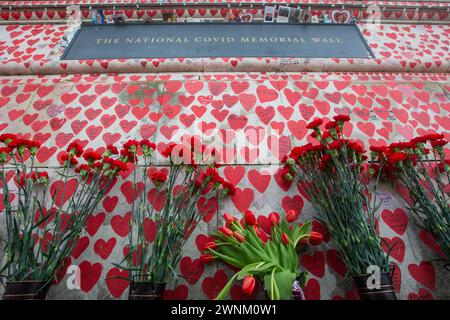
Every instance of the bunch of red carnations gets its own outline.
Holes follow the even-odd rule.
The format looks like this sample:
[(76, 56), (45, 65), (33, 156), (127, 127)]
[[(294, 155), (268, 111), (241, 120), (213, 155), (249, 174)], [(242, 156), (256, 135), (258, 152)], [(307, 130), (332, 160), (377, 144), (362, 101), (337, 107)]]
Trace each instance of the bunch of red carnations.
[(289, 181), (297, 179), (298, 187), (302, 188), (318, 214), (318, 218), (326, 224), (331, 234), (334, 246), (338, 249), (349, 271), (352, 276), (365, 275), (369, 267), (374, 265), (379, 267), (382, 272), (389, 272), (389, 255), (384, 252), (381, 246), (382, 238), (378, 233), (376, 227), (376, 215), (380, 205), (376, 200), (376, 192), (377, 178), (374, 185), (369, 185), (370, 178), (375, 176), (373, 170), (369, 170), (364, 146), (358, 141), (344, 138), (344, 125), (351, 119), (345, 115), (336, 115), (332, 121), (325, 122), (321, 119), (316, 119), (306, 126), (313, 131), (312, 136), (316, 142), (293, 148), (290, 153), (283, 161), (285, 165), (284, 176)]
[(440, 245), (446, 259), (450, 260), (450, 186), (449, 182), (450, 172), (450, 159), (446, 159), (444, 147), (449, 143), (442, 134), (429, 134), (414, 138), (409, 141), (393, 143), (386, 147), (374, 146), (370, 147), (372, 159), (376, 162), (372, 167), (375, 172), (382, 167), (382, 173), (387, 180), (397, 185), (398, 189), (406, 189), (408, 193), (400, 192), (401, 196), (407, 201), (410, 210), (419, 218), (424, 228), (432, 234)]
[[(43, 283), (39, 290), (47, 290), (57, 277), (63, 275), (70, 256), (84, 228), (89, 217), (109, 190), (120, 171), (127, 170), (126, 159), (122, 157), (118, 159), (111, 157), (115, 148), (111, 147), (102, 155), (93, 151), (84, 151), (82, 146), (76, 142), (70, 143), (65, 153), (61, 154), (62, 168), (56, 171), (60, 178), (51, 185), (49, 174), (39, 168), (36, 155), (41, 146), (39, 142), (22, 138), (13, 134), (1, 134), (0, 141), (4, 146), (0, 148), (0, 162), (1, 166), (0, 177), (2, 184), (4, 209), (6, 222), (6, 243), (4, 264), (0, 267), (0, 273), (8, 283), (27, 281), (27, 283), (38, 282)], [(82, 155), (86, 162), (75, 169), (75, 176), (71, 171)]]
[(180, 144), (171, 143), (161, 150), (161, 155), (168, 160), (168, 164), (164, 164), (157, 168), (154, 162), (154, 155), (155, 145), (146, 141), (129, 141), (125, 144), (133, 158), (142, 158), (142, 166), (133, 171), (133, 199), (131, 211), (131, 231), (129, 235), (128, 252), (123, 261), (116, 265), (129, 272), (129, 279), (135, 283), (167, 283), (176, 278), (175, 270), (181, 257), (183, 246), (202, 218), (213, 210), (217, 200), (233, 194), (235, 189), (233, 185), (222, 178), (216, 170), (218, 166), (214, 160), (215, 151), (202, 144), (199, 138), (194, 137), (184, 139)]

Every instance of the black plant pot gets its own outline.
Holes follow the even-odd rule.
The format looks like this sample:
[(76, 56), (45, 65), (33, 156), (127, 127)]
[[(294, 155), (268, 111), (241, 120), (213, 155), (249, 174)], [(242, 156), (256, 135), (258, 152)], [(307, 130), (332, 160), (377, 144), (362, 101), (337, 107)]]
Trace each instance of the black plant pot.
[(395, 293), (390, 273), (386, 272), (382, 272), (380, 276), (380, 287), (372, 289), (368, 288), (368, 284), (367, 282), (368, 278), (372, 276), (371, 274), (367, 274), (355, 276), (352, 277), (355, 286), (359, 294), (361, 300), (397, 300), (396, 293)]
[(13, 281), (6, 283), (5, 291), (3, 296), (3, 300), (45, 300), (51, 285), (43, 281)]
[(163, 300), (165, 290), (166, 286), (166, 283), (142, 282), (130, 281), (129, 295), (128, 300)]

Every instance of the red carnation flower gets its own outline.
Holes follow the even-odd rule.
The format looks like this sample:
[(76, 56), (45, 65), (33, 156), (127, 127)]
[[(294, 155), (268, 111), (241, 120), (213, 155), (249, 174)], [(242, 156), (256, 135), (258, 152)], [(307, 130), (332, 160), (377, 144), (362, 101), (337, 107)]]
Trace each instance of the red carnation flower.
[(227, 181), (223, 181), (222, 184), (222, 188), (224, 189), (224, 193), (225, 195), (229, 195), (231, 196), (235, 194), (236, 190), (235, 186)]
[(102, 158), (100, 154), (94, 151), (87, 151), (83, 154), (83, 158), (87, 161), (92, 163), (93, 162), (101, 159)]
[(119, 152), (116, 146), (112, 145), (109, 145), (105, 148), (107, 148), (107, 152), (108, 150), (110, 154), (117, 155), (119, 154)]
[(441, 140), (436, 140), (431, 142), (431, 144), (433, 148), (442, 147), (448, 143), (448, 141), (443, 139), (439, 139)]
[(323, 120), (321, 119), (316, 119), (312, 121), (305, 127), (308, 129), (315, 129), (320, 126), (323, 122)]
[(7, 155), (11, 152), (11, 148), (7, 147), (1, 147), (0, 150), (0, 154), (4, 154)]
[(444, 135), (442, 134), (429, 134), (425, 136), (427, 140), (432, 141), (441, 140), (439, 139), (444, 139)]
[(123, 148), (129, 152), (129, 153), (136, 154), (139, 145), (139, 141), (135, 140), (128, 140), (127, 142), (123, 144)]
[(79, 157), (83, 154), (84, 151), (82, 146), (77, 142), (71, 142), (68, 146), (66, 150), (69, 153), (71, 153), (76, 156)]
[(168, 177), (168, 175), (167, 171), (163, 170), (159, 170), (154, 167), (153, 167), (149, 169), (148, 174), (149, 177), (152, 181), (154, 183), (157, 185), (158, 185), (166, 181)]
[(17, 136), (15, 134), (5, 133), (0, 135), (0, 142), (2, 142), (7, 145), (12, 141), (17, 139)]
[(344, 146), (344, 141), (342, 139), (338, 139), (333, 141), (328, 145), (331, 150), (334, 150), (342, 148), (343, 144)]
[(141, 148), (146, 148), (154, 150), (156, 149), (156, 144), (151, 142), (147, 139), (143, 139), (145, 140), (141, 140), (140, 143)]
[(365, 151), (363, 146), (357, 142), (355, 141), (350, 141), (348, 144), (348, 146), (352, 149), (357, 153), (364, 153)]
[(170, 143), (161, 153), (163, 157), (167, 158), (171, 157), (172, 152), (174, 148), (175, 148), (177, 144), (173, 143)]
[(347, 115), (337, 115), (333, 117), (333, 121), (334, 120), (337, 122), (346, 122), (350, 121), (350, 117)]
[(406, 153), (400, 152), (392, 152), (387, 154), (387, 160), (390, 162), (394, 163), (402, 161), (405, 161), (408, 157)]
[(387, 147), (385, 146), (370, 146), (370, 151), (378, 153), (384, 153), (386, 151)]
[(336, 127), (337, 126), (337, 122), (331, 121), (333, 122), (328, 122), (325, 126), (326, 129), (328, 130)]
[(28, 148), (29, 144), (30, 144), (30, 140), (24, 139), (18, 139), (14, 140), (13, 139), (10, 143), (9, 141), (8, 147), (12, 149), (16, 148), (18, 149), (25, 148), (23, 147)]
[(72, 157), (71, 156), (69, 160), (69, 155), (68, 153), (63, 153), (60, 158), (61, 161), (65, 164), (69, 161), (69, 165), (76, 165), (78, 164), (78, 160), (76, 158)]

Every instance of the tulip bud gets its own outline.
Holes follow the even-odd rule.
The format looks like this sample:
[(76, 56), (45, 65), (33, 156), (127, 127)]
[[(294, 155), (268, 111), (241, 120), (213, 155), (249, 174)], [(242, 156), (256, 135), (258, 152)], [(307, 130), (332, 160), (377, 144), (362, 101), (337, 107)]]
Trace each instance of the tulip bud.
[(269, 239), (265, 232), (263, 232), (259, 231), (261, 232), (257, 233), (258, 236), (261, 241), (265, 244)]
[(227, 213), (224, 213), (223, 217), (225, 221), (227, 224), (231, 224), (233, 222), (237, 220), (236, 218), (232, 216)]
[(214, 257), (212, 255), (208, 254), (203, 254), (200, 256), (200, 260), (204, 263), (210, 263), (213, 259), (214, 261)]
[(242, 291), (247, 295), (251, 295), (253, 292), (255, 288), (256, 282), (255, 278), (251, 275), (246, 275), (243, 281), (242, 287)]
[(204, 246), (203, 250), (214, 249), (218, 248), (217, 247), (217, 244), (213, 241), (206, 243)]
[(312, 231), (310, 234), (309, 243), (312, 245), (320, 245), (323, 239), (323, 235), (322, 234), (318, 232)]
[(297, 218), (297, 215), (296, 211), (291, 209), (292, 210), (289, 210), (286, 214), (286, 218), (287, 222), (292, 223), (290, 222), (294, 222)]
[(257, 225), (253, 225), (252, 227), (257, 235), (258, 235), (259, 237), (262, 232)]
[(257, 223), (256, 217), (254, 215), (251, 210), (246, 210), (244, 215), (245, 221), (246, 224), (251, 226), (252, 225), (256, 225)]
[(233, 234), (235, 239), (239, 242), (242, 243), (245, 241), (245, 237), (240, 233), (235, 231)]
[(290, 241), (289, 236), (285, 233), (283, 231), (281, 238), (281, 239), (284, 244), (288, 245)]
[(226, 227), (221, 227), (219, 228), (219, 232), (220, 232), (226, 236), (229, 237), (233, 236), (233, 231)]
[(280, 218), (278, 213), (274, 212), (273, 212), (269, 214), (268, 218), (271, 226), (278, 225), (279, 223)]

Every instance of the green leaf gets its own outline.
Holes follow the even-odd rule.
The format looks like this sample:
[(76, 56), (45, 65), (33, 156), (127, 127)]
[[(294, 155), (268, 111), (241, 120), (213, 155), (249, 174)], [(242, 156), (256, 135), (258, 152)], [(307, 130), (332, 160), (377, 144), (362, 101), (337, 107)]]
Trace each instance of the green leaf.
[(275, 268), (272, 273), (264, 277), (264, 280), (269, 297), (269, 299), (274, 300), (290, 300), (292, 293), (292, 287), (294, 282), (296, 278), (296, 274), (291, 272), (288, 270), (284, 270), (280, 272), (275, 272)]
[(224, 300), (228, 294), (231, 289), (231, 287), (236, 278), (238, 277), (239, 273), (236, 273), (228, 282), (225, 286), (217, 296), (215, 299), (216, 300)]

